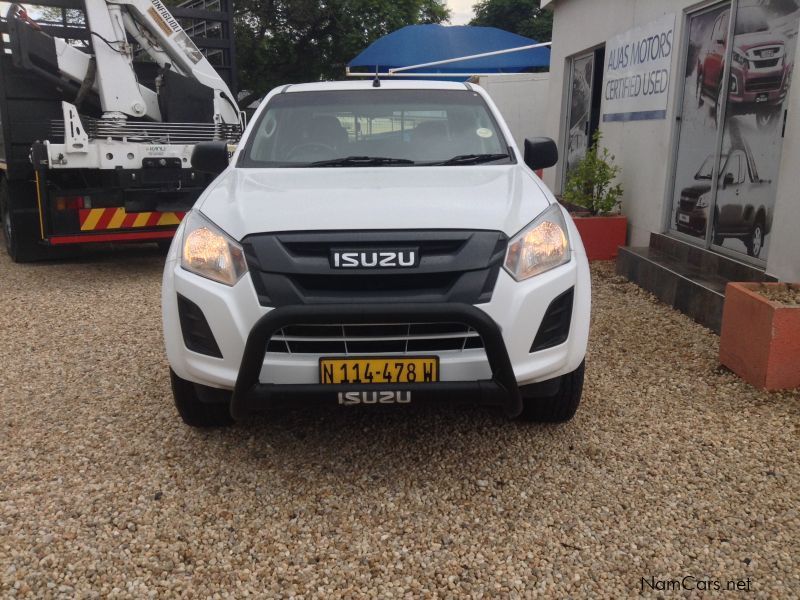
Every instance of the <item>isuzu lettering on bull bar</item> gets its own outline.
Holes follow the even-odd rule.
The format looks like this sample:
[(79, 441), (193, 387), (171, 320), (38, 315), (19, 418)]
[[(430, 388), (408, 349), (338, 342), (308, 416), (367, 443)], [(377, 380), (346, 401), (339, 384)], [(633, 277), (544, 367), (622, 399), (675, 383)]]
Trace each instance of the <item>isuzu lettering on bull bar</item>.
[(400, 407), (443, 400), (496, 407), (508, 417), (536, 421), (566, 421), (573, 417), (581, 399), (590, 314), (590, 278), (586, 254), (573, 221), (534, 172), (557, 164), (556, 144), (546, 138), (528, 139), (520, 150), (493, 101), (481, 87), (467, 83), (404, 81), (303, 83), (275, 88), (261, 103), (232, 155), (224, 142), (198, 143), (192, 155), (192, 168), (217, 176), (182, 221), (167, 256), (162, 288), (163, 326), (175, 404), (184, 422), (197, 427), (222, 426), (279, 405), (301, 407), (314, 401), (352, 410), (377, 410), (380, 405)]

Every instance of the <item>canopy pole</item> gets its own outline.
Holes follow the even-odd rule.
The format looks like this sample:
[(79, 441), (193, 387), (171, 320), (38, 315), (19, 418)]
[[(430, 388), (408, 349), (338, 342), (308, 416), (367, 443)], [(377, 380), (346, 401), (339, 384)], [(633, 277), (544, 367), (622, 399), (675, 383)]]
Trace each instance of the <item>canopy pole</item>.
[(513, 48), (488, 52), (448, 59), (435, 61), (419, 64), (402, 67), (390, 68), (388, 73), (393, 74), (411, 70), (447, 64), (469, 60), (506, 54), (545, 47), (551, 46), (553, 42), (545, 42)]

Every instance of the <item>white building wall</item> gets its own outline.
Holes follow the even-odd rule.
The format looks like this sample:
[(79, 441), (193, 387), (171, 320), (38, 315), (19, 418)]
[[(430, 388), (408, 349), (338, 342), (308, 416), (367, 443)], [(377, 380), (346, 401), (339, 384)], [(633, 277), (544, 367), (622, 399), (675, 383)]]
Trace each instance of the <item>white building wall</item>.
[[(772, 239), (767, 264), (767, 273), (783, 281), (800, 282), (800, 185), (800, 177), (798, 173), (800, 169), (800, 79), (795, 78), (790, 92), (788, 104), (788, 113), (781, 163), (773, 222)], [(800, 66), (800, 43), (796, 49), (795, 65)]]
[[(605, 144), (616, 157), (616, 163), (622, 167), (621, 182), (624, 188), (623, 213), (629, 218), (629, 244), (639, 246), (648, 245), (650, 232), (664, 232), (667, 207), (672, 205), (671, 193), (674, 140), (680, 85), (681, 62), (684, 45), (685, 11), (710, 5), (714, 3), (683, 0), (543, 0), (542, 5), (555, 11), (546, 134), (557, 141), (560, 152), (564, 150), (567, 92), (568, 59), (604, 44), (615, 35), (648, 23), (666, 14), (676, 13), (675, 48), (672, 59), (672, 80), (666, 120), (600, 123)], [(800, 169), (800, 80), (795, 78), (788, 105), (789, 114), (783, 148), (773, 227), (766, 272), (783, 280), (800, 282), (800, 196), (797, 173)], [(556, 168), (545, 171), (545, 182), (557, 193), (561, 191), (561, 164)], [(794, 63), (800, 66), (800, 43)]]
[[(638, 246), (647, 245), (651, 231), (661, 232), (664, 228), (665, 200), (668, 193), (675, 112), (677, 74), (680, 68), (681, 44), (676, 44), (672, 59), (672, 81), (666, 119), (661, 120), (601, 123), (600, 128), (604, 137), (604, 145), (616, 156), (616, 163), (622, 167), (620, 179), (624, 190), (622, 210), (629, 220), (629, 244)], [(676, 40), (682, 40), (683, 26), (682, 9), (697, 3), (680, 0), (568, 0), (554, 2), (555, 17), (551, 61), (551, 77), (549, 101), (548, 135), (557, 141), (559, 148), (563, 153), (565, 131), (568, 65), (570, 57), (604, 44), (613, 36), (655, 20), (666, 14), (676, 14)], [(561, 162), (557, 169), (549, 169), (545, 175), (545, 181), (556, 193), (562, 190)]]
[(478, 84), (486, 90), (500, 110), (510, 129), (518, 146), (522, 149), (525, 138), (549, 135), (547, 126), (549, 95), (549, 73), (525, 73), (521, 74), (497, 75), (480, 77)]

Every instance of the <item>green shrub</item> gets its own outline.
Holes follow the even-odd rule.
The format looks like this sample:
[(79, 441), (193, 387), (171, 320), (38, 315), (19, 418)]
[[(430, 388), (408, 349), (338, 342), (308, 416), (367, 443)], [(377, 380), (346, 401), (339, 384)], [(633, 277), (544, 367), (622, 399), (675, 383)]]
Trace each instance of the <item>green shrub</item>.
[(585, 208), (593, 215), (601, 215), (618, 212), (621, 202), (623, 191), (621, 184), (612, 185), (620, 171), (619, 167), (613, 164), (615, 157), (604, 147), (600, 149), (601, 134), (599, 130), (594, 134), (591, 147), (587, 151), (585, 157), (569, 172), (563, 196), (565, 201)]

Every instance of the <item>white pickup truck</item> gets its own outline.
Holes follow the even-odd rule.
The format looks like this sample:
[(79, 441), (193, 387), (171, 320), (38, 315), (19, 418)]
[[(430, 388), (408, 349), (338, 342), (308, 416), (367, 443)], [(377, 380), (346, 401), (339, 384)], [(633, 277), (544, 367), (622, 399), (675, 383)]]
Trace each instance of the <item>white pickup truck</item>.
[(163, 326), (176, 407), (186, 424), (217, 427), (278, 404), (302, 406), (313, 400), (347, 406), (414, 403), (450, 399), (500, 407), (509, 418), (565, 422), (573, 416), (581, 398), (590, 315), (590, 275), (584, 248), (572, 220), (533, 171), (556, 163), (556, 145), (549, 139), (526, 140), (523, 155), (487, 92), (472, 84), (408, 81), (291, 84), (272, 91), (258, 109), (232, 158), (223, 143), (198, 144), (191, 160), (195, 169), (219, 174), (182, 223), (168, 254), (163, 281)]

